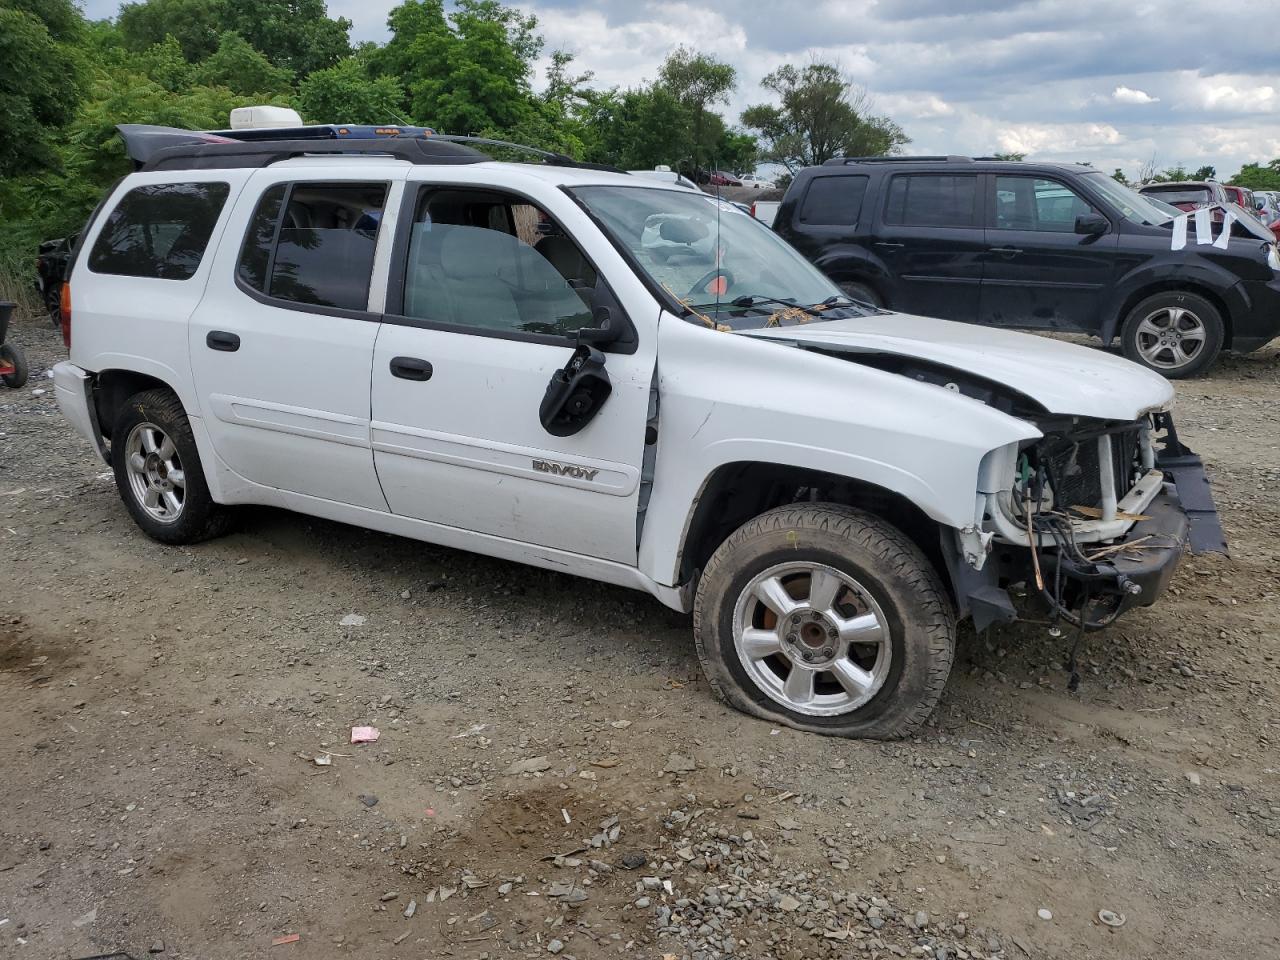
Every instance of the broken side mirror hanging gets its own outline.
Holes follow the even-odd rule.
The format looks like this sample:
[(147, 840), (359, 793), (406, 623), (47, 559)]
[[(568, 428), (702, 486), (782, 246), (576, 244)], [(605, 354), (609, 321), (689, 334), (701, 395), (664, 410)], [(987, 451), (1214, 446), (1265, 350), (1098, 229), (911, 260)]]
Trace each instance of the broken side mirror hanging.
[(612, 392), (611, 382), (605, 369), (605, 356), (592, 343), (604, 345), (615, 341), (617, 336), (613, 329), (607, 308), (599, 308), (595, 314), (596, 326), (578, 331), (578, 345), (565, 366), (553, 374), (541, 404), (539, 414), (544, 429), (553, 436), (570, 436), (582, 430), (598, 412)]

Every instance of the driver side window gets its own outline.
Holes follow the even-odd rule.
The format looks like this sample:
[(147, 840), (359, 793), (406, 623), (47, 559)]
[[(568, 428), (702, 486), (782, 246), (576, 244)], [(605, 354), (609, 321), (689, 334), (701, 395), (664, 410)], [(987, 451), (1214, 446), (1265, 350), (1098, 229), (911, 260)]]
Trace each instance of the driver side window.
[(599, 276), (578, 246), (546, 212), (522, 199), (493, 191), (444, 189), (429, 191), (421, 199), (412, 225), (405, 276), (403, 314), (453, 327), (522, 333), (571, 336), (580, 328), (591, 326)]

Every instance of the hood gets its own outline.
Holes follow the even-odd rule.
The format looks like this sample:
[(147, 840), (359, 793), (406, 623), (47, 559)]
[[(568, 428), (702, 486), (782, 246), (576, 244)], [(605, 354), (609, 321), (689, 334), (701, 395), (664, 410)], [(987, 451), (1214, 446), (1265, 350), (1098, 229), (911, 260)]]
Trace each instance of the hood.
[(793, 326), (740, 331), (745, 335), (838, 352), (885, 354), (923, 360), (994, 381), (1036, 401), (1050, 413), (1113, 420), (1134, 420), (1146, 413), (1167, 408), (1175, 398), (1172, 385), (1160, 375), (1130, 361), (1098, 349), (1005, 330), (890, 312)]

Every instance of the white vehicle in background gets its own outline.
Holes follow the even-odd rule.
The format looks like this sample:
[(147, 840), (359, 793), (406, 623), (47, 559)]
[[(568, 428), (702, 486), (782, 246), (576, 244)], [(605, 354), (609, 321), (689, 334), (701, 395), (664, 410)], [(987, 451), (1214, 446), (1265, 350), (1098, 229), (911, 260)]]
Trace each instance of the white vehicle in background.
[(781, 201), (753, 201), (750, 207), (751, 215), (768, 227), (772, 227), (781, 205)]
[(742, 186), (754, 189), (775, 189), (777, 184), (771, 181), (751, 175), (744, 175), (739, 178)]
[[(1189, 509), (1204, 530), (1216, 523), (1201, 463), (1178, 442), (1170, 414), (1174, 390), (1164, 378), (1116, 356), (1028, 335), (885, 312), (854, 302), (767, 227), (718, 198), (533, 152), (535, 163), (500, 163), (445, 137), (232, 143), (131, 129), (125, 142), (139, 169), (114, 186), (83, 232), (68, 269), (67, 360), (53, 369), (60, 408), (112, 469), (124, 505), (142, 531), (163, 544), (189, 544), (226, 531), (236, 504), (265, 504), (645, 591), (692, 618), (696, 647), (710, 686), (735, 707), (778, 724), (840, 736), (899, 737), (917, 730), (937, 704), (952, 665), (958, 618), (972, 616), (978, 628), (1018, 616), (1007, 590), (1020, 583), (1074, 633), (1105, 627), (1128, 608), (1157, 601), (1188, 542)], [(500, 650), (488, 661), (496, 676), (506, 670)]]

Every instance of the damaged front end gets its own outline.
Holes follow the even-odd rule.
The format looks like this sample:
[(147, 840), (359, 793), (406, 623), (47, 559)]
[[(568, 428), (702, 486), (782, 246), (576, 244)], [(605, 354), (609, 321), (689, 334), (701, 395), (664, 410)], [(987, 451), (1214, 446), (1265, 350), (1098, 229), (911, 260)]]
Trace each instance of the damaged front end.
[(1185, 549), (1195, 552), (1227, 552), (1202, 461), (1179, 441), (1170, 413), (1164, 412), (1121, 423), (1080, 418), (1043, 416), (1036, 421), (1044, 436), (994, 450), (985, 458), (980, 471), (977, 504), (978, 524), (956, 534), (956, 547), (948, 552), (961, 609), (972, 614), (977, 629), (1019, 618), (1008, 589), (1023, 583), (1028, 593), (1046, 604), (1052, 625), (1067, 624), (1082, 633), (1105, 628), (1130, 607), (1152, 605), (1167, 586)]

